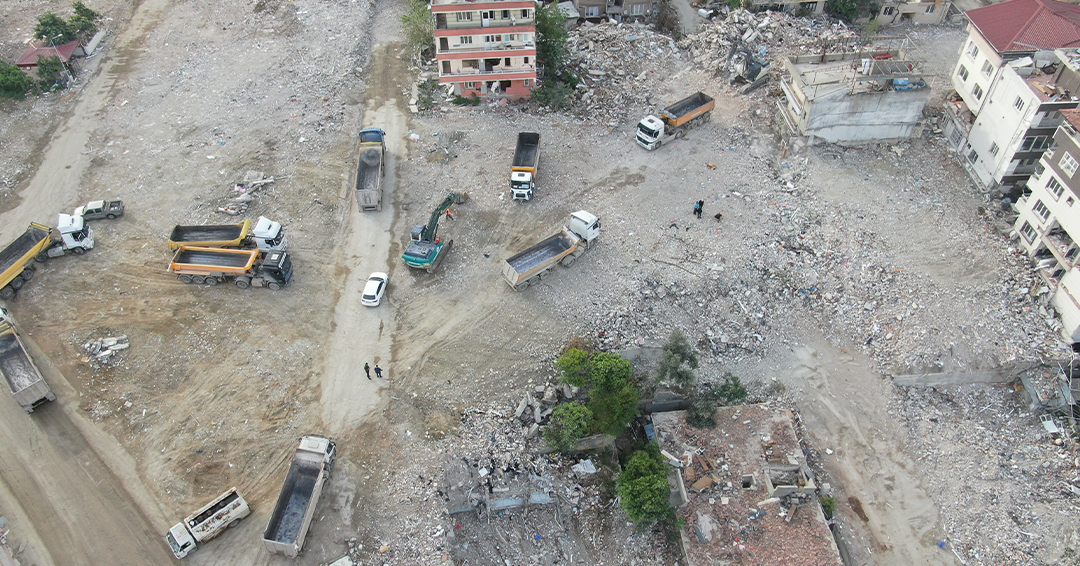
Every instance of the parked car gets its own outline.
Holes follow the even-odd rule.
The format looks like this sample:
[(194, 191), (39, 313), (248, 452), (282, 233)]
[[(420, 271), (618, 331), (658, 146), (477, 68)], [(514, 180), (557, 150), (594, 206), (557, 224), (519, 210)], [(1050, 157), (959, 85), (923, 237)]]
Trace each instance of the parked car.
[(124, 214), (124, 206), (122, 200), (105, 201), (107, 200), (96, 200), (75, 209), (73, 216), (82, 217), (86, 220), (101, 219), (103, 218), (112, 220)]
[(361, 300), (362, 305), (367, 306), (379, 306), (388, 285), (388, 274), (380, 272), (375, 272), (370, 275), (364, 288)]

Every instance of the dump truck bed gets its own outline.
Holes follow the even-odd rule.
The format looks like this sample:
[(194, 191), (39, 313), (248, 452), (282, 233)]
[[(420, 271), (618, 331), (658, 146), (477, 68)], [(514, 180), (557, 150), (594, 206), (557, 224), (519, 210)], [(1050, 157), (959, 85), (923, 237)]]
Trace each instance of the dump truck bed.
[(534, 173), (537, 165), (540, 137), (540, 133), (524, 132), (519, 133), (515, 152), (512, 164), (512, 170), (526, 170)]
[(42, 379), (40, 373), (29, 357), (9, 323), (0, 323), (0, 371), (8, 382), (11, 392), (14, 394), (26, 389)]
[(250, 220), (246, 220), (241, 224), (228, 225), (175, 226), (170, 235), (168, 244), (170, 248), (175, 250), (181, 246), (221, 247), (235, 247), (240, 246), (242, 242), (247, 236), (251, 224)]
[(37, 253), (51, 241), (51, 229), (33, 222), (22, 235), (2, 250), (0, 250), (0, 286), (6, 285), (17, 275), (21, 273), (26, 263), (33, 260)]
[[(316, 489), (320, 483), (324, 467), (323, 457), (317, 453), (298, 451), (295, 455), (283, 485), (271, 518), (264, 533), (263, 538), (271, 552), (282, 550), (288, 552), (288, 547), (295, 545), (304, 533), (310, 515), (309, 508), (315, 498)], [(278, 545), (284, 545), (279, 548), (270, 548)]]
[(714, 99), (701, 92), (698, 92), (664, 109), (661, 114), (661, 118), (673, 126), (680, 126), (690, 120), (699, 116), (704, 113), (712, 110), (715, 105)]
[(526, 279), (538, 271), (547, 267), (561, 259), (576, 249), (580, 240), (577, 236), (568, 230), (564, 230), (517, 254), (506, 260), (507, 267), (504, 271), (504, 276), (511, 285), (516, 285), (521, 281)]
[(368, 146), (361, 149), (357, 173), (356, 184), (356, 190), (377, 190), (379, 186), (383, 154), (382, 150), (380, 146)]
[(245, 272), (251, 269), (261, 253), (257, 250), (233, 250), (216, 248), (188, 247), (180, 247), (174, 256), (169, 269), (174, 272), (195, 271), (201, 272), (208, 271), (217, 271), (238, 273)]

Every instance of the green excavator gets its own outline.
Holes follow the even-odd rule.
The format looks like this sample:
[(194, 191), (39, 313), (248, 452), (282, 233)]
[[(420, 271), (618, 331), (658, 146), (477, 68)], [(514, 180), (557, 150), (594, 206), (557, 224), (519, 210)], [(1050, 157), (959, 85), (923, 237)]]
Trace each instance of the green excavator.
[(461, 193), (450, 193), (432, 213), (427, 225), (416, 225), (411, 232), (411, 240), (402, 258), (408, 266), (430, 272), (434, 272), (453, 245), (453, 240), (445, 241), (437, 237), (438, 224), (444, 213), (450, 206), (468, 201), (468, 193)]

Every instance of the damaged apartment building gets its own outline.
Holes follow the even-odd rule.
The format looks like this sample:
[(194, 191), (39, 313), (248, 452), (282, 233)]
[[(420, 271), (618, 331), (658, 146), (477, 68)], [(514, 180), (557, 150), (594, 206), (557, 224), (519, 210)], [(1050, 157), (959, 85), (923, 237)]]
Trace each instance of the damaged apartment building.
[(951, 78), (955, 93), (951, 94), (944, 131), (960, 162), (981, 189), (996, 196), (1018, 196), (1037, 166), (1044, 151), (1050, 146), (1055, 130), (1063, 121), (1061, 111), (1076, 107), (1077, 66), (1054, 50), (1080, 47), (1080, 6), (1052, 0), (1011, 0), (1006, 2), (967, 11), (969, 37), (963, 45)]
[(922, 116), (922, 112), (931, 89), (919, 70), (917, 62), (908, 59), (902, 50), (881, 50), (866, 52), (832, 53), (788, 57), (784, 62), (786, 71), (780, 84), (787, 102), (778, 104), (789, 128), (805, 136), (820, 138), (832, 143), (838, 143), (905, 138), (911, 135)]
[[(656, 436), (664, 455), (674, 467), (669, 480), (673, 488), (672, 499), (683, 525), (680, 530), (681, 544), (688, 566), (784, 565), (789, 566), (842, 566), (841, 557), (818, 499), (819, 491), (799, 443), (790, 412), (761, 404), (718, 408), (715, 429), (698, 429), (686, 424), (685, 411), (654, 413), (652, 419)], [(829, 486), (823, 485), (821, 491), (825, 494)]]
[(434, 33), (435, 49), (440, 84), (448, 85), (452, 94), (464, 97), (523, 99), (529, 97), (536, 82), (536, 54), (535, 3), (531, 1), (507, 0), (432, 0), (430, 7), (435, 25)]

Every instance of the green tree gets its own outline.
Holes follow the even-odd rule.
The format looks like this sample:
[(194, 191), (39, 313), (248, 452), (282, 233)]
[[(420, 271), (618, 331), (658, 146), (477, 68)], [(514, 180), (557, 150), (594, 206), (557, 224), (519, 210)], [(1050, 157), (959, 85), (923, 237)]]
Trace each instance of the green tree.
[(616, 354), (605, 352), (596, 352), (589, 359), (588, 371), (589, 381), (594, 389), (606, 393), (613, 393), (622, 390), (632, 377), (633, 373), (633, 368), (629, 361)]
[(571, 385), (578, 387), (587, 387), (589, 383), (589, 353), (583, 350), (576, 348), (569, 348), (563, 354), (555, 363), (556, 368), (560, 371), (563, 381)]
[(76, 17), (84, 18), (92, 22), (101, 18), (100, 14), (84, 5), (81, 1), (76, 0), (73, 4), (73, 7)]
[(546, 77), (559, 77), (568, 60), (566, 45), (568, 34), (565, 24), (565, 18), (554, 2), (546, 5), (539, 6), (536, 10), (537, 63), (543, 67)]
[(87, 7), (81, 1), (77, 1), (73, 3), (75, 15), (69, 19), (69, 24), (81, 38), (85, 39), (94, 35), (98, 30), (96, 22), (101, 17), (99, 13)]
[(64, 78), (64, 67), (62, 62), (57, 55), (43, 56), (39, 55), (37, 63), (37, 71), (39, 79), (39, 87), (44, 91), (50, 91), (59, 86), (61, 86)]
[(544, 81), (542, 85), (533, 92), (533, 96), (540, 104), (556, 110), (564, 110), (569, 109), (572, 105), (573, 87), (561, 78), (555, 78), (557, 79)]
[(716, 400), (705, 396), (693, 398), (686, 412), (686, 421), (690, 426), (701, 429), (706, 428), (715, 428), (716, 424), (717, 404)]
[(669, 380), (683, 387), (687, 388), (693, 385), (696, 378), (693, 370), (698, 368), (699, 363), (697, 355), (682, 332), (676, 329), (670, 334), (668, 342), (663, 346), (662, 358), (657, 369), (657, 381)]
[(824, 9), (827, 14), (836, 17), (849, 23), (853, 23), (858, 17), (876, 15), (880, 10), (880, 5), (872, 0), (827, 0)]
[(662, 520), (670, 517), (673, 511), (669, 501), (670, 488), (667, 479), (667, 465), (659, 453), (659, 447), (654, 443), (650, 443), (646, 450), (635, 451), (625, 466), (617, 481), (617, 489), (621, 504), (630, 519), (636, 522), (646, 520)]
[(596, 388), (591, 390), (588, 406), (594, 415), (593, 431), (600, 433), (605, 433), (617, 436), (636, 415), (639, 396), (637, 389), (630, 383), (625, 383), (617, 388), (609, 391)]
[(39, 17), (34, 31), (35, 37), (44, 39), (47, 44), (53, 44), (57, 45), (69, 42), (77, 38), (77, 30), (62, 18), (52, 12), (47, 12)]
[(726, 406), (742, 404), (748, 398), (748, 392), (737, 376), (727, 373), (725, 376), (724, 382), (713, 390), (713, 397), (721, 402)]
[(584, 436), (593, 423), (593, 415), (590, 409), (577, 402), (558, 405), (552, 413), (551, 419), (544, 431), (544, 438), (550, 447), (561, 452), (566, 452), (574, 448), (577, 441)]
[(26, 94), (34, 87), (34, 80), (26, 73), (17, 67), (13, 65), (0, 61), (0, 97), (11, 98), (20, 100), (24, 99)]
[(433, 16), (426, 1), (422, 0), (407, 0), (404, 11), (400, 17), (405, 35), (406, 44), (413, 52), (422, 56), (429, 56), (434, 47), (434, 23)]

